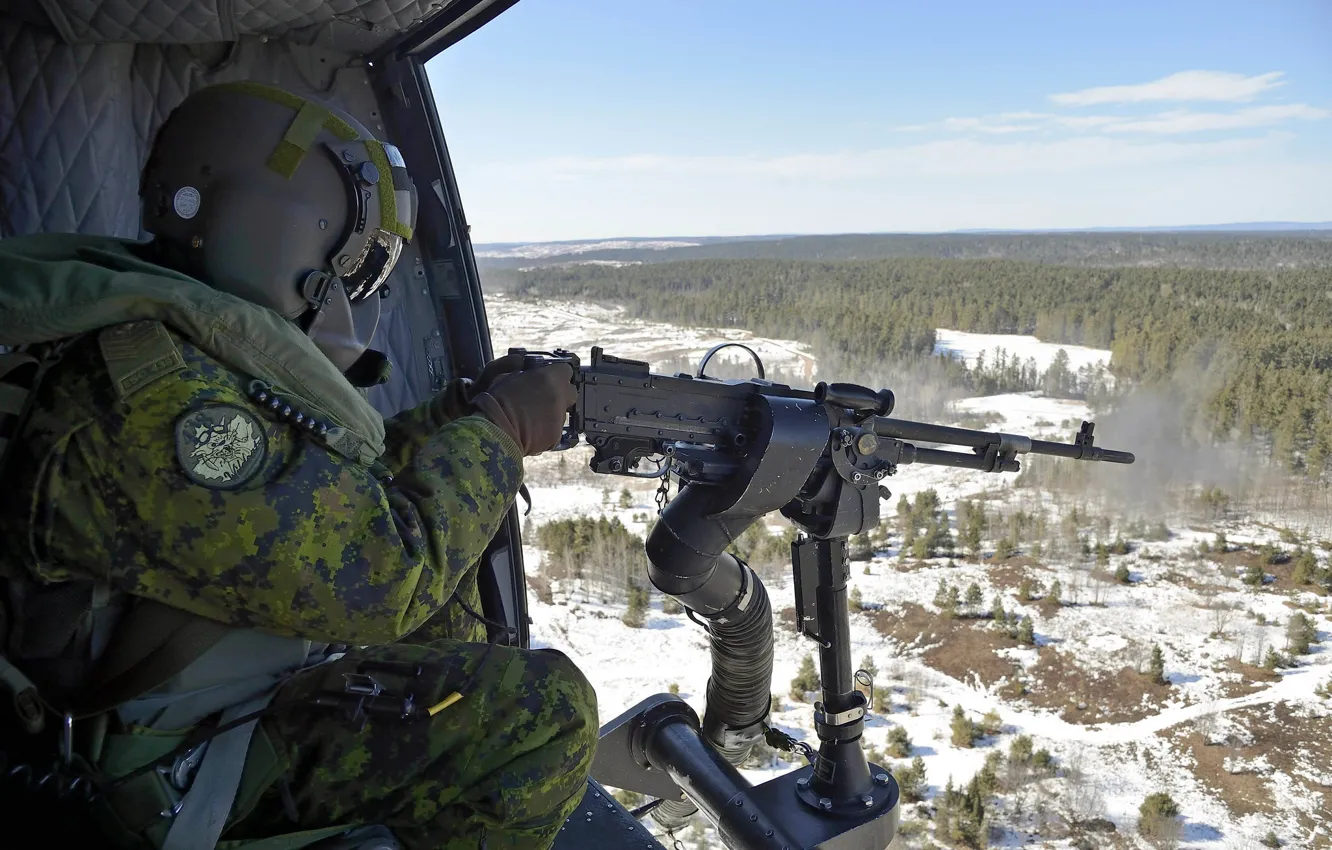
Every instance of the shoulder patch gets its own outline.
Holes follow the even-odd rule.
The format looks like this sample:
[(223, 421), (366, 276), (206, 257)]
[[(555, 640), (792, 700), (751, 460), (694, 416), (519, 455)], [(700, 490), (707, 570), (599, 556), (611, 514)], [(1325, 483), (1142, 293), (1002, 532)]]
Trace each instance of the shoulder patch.
[(120, 324), (105, 328), (99, 333), (98, 340), (108, 372), (118, 396), (124, 401), (159, 378), (186, 368), (183, 356), (165, 327), (160, 322), (145, 320)]
[(176, 423), (175, 438), (178, 460), (186, 476), (196, 483), (214, 489), (237, 489), (252, 479), (262, 468), (267, 452), (265, 432), (259, 420), (249, 411), (228, 404), (209, 404), (184, 414)]

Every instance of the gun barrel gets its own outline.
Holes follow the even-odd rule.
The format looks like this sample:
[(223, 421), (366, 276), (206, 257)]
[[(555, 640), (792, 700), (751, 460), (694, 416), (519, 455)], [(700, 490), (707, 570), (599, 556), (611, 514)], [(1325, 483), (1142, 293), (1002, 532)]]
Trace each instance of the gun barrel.
[(1079, 445), (1039, 440), (1032, 440), (1031, 453), (1049, 455), (1066, 458), (1128, 464), (1135, 463), (1135, 455), (1130, 452), (1103, 448), (1094, 446), (1088, 447)]
[[(1072, 459), (1132, 464), (1136, 459), (1132, 453), (1108, 449), (1081, 443), (1063, 443), (1033, 439), (1027, 436), (995, 432), (987, 432), (886, 417), (874, 417), (873, 430), (879, 436), (911, 442), (924, 442), (967, 447), (983, 450), (995, 447), (1001, 452), (1043, 454)], [(922, 462), (958, 466), (971, 466), (960, 461), (963, 456), (955, 453), (940, 453), (945, 456), (934, 460), (924, 459), (933, 456), (936, 450), (918, 449), (917, 462)]]

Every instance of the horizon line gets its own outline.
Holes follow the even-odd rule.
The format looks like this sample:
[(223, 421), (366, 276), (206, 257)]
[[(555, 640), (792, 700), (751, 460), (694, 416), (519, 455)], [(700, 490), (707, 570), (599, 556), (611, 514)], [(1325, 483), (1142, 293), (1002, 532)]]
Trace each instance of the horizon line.
[(1255, 221), (1207, 224), (1100, 226), (1061, 228), (971, 228), (947, 230), (851, 231), (773, 233), (750, 233), (715, 235), (628, 235), (555, 239), (538, 239), (473, 242), (473, 246), (512, 246), (546, 244), (575, 244), (622, 241), (648, 241), (725, 240), (730, 241), (786, 239), (825, 236), (934, 236), (1002, 234), (1042, 234), (1177, 232), (1191, 232), (1272, 233), (1332, 230), (1332, 221)]

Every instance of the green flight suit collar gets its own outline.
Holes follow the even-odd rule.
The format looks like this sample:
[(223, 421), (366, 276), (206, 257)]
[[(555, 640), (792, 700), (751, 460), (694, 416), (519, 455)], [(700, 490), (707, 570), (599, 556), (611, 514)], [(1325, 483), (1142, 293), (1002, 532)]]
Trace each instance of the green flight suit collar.
[(108, 237), (68, 234), (42, 234), (0, 240), (0, 341), (8, 346), (47, 342), (126, 322), (152, 320), (166, 324), (216, 359), (241, 372), (270, 384), (277, 392), (333, 425), (326, 439), (331, 448), (368, 466), (384, 452), (384, 422), (367, 400), (297, 327), (273, 311), (214, 289), (182, 273), (146, 261), (133, 252), (134, 242)]

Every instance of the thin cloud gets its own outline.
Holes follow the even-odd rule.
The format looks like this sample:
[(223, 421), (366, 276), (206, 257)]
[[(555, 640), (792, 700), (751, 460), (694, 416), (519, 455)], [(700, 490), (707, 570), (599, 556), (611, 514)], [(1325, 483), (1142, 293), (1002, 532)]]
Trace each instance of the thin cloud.
[(1275, 125), (1295, 120), (1319, 120), (1332, 117), (1332, 111), (1302, 103), (1249, 107), (1230, 112), (1203, 112), (1181, 109), (1135, 116), (1085, 115), (1064, 115), (1044, 113), (1001, 113), (996, 115), (973, 117), (951, 117), (937, 123), (896, 128), (905, 131), (942, 130), (958, 133), (972, 133), (992, 135), (1058, 131), (1168, 135), (1223, 130), (1250, 129)]
[(1102, 126), (1104, 132), (1123, 133), (1176, 134), (1217, 130), (1244, 129), (1270, 125), (1291, 120), (1319, 120), (1332, 116), (1332, 112), (1303, 104), (1265, 106), (1245, 109), (1230, 113), (1206, 113), (1181, 110), (1135, 119), (1118, 121)]
[(1284, 84), (1280, 79), (1285, 72), (1271, 72), (1254, 76), (1225, 72), (1193, 70), (1180, 72), (1144, 84), (1096, 87), (1073, 92), (1050, 95), (1050, 101), (1063, 106), (1084, 106), (1102, 104), (1154, 101), (1247, 101), (1266, 91)]
[(998, 123), (988, 123), (984, 118), (947, 118), (943, 123), (945, 128), (956, 131), (972, 131), (990, 134), (1006, 134), (1028, 132), (1032, 132), (1039, 129), (1036, 125), (1030, 124)]

